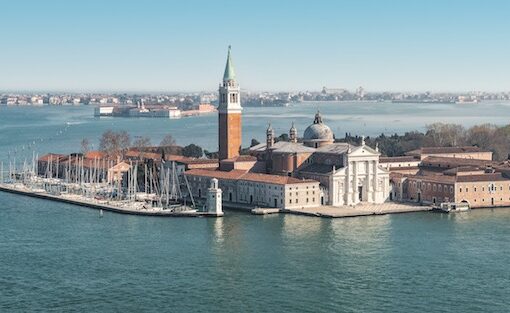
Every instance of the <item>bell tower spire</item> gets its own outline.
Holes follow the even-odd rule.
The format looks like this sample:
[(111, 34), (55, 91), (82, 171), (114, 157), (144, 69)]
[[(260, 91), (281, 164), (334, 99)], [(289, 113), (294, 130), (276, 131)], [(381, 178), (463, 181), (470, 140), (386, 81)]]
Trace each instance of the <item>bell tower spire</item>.
[(229, 45), (226, 64), (222, 82), (219, 88), (219, 103), (218, 107), (219, 119), (219, 159), (221, 160), (233, 158), (239, 156), (242, 143), (242, 123), (241, 114), (242, 110), (240, 98), (240, 88), (237, 83), (231, 53), (231, 48)]
[(235, 73), (233, 64), (231, 56), (231, 46), (229, 46), (228, 49), (227, 61), (224, 73), (223, 80), (224, 81), (234, 80), (235, 82)]

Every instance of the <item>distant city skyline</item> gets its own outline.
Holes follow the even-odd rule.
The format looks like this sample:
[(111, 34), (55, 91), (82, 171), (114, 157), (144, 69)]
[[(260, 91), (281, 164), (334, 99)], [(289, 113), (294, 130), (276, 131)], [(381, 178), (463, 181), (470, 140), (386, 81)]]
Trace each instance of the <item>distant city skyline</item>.
[(507, 39), (510, 27), (506, 14), (510, 11), (510, 1), (431, 0), (425, 1), (273, 1), (242, 2), (236, 1), (89, 1), (76, 3), (67, 1), (3, 1), (0, 28), (2, 47), (0, 55), (0, 91), (143, 92), (215, 91), (220, 81), (228, 45), (232, 45), (232, 54), (238, 80), (243, 90), (258, 91), (289, 91), (320, 90), (323, 86), (353, 90), (360, 86), (369, 91), (447, 92), (470, 91), (509, 91), (510, 45)]

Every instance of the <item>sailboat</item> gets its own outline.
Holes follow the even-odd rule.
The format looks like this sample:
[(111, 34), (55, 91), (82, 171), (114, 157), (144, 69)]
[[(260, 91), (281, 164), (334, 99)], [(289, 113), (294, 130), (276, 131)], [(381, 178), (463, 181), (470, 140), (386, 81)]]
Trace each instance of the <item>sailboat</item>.
[[(170, 210), (173, 212), (187, 212), (192, 211), (196, 213), (195, 202), (185, 175), (184, 177), (184, 184), (181, 184), (179, 177), (176, 170), (175, 162), (171, 160), (170, 167), (166, 167), (164, 161), (163, 161), (160, 168), (161, 184), (161, 191), (157, 200), (157, 205), (164, 210)], [(186, 188), (187, 193), (190, 197), (191, 201), (191, 205), (186, 204), (186, 198), (182, 191), (181, 187)]]

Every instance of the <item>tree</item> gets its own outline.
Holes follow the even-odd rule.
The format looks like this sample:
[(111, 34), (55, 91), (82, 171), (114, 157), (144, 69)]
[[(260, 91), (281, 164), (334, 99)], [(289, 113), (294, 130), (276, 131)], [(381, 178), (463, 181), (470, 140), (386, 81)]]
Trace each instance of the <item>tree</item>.
[(177, 143), (176, 142), (172, 135), (168, 134), (162, 139), (161, 143), (160, 141), (160, 146), (173, 146)]
[(125, 131), (120, 131), (116, 132), (111, 130), (107, 130), (107, 131), (103, 133), (100, 139), (99, 148), (101, 151), (106, 153), (110, 157), (114, 157), (123, 156), (123, 155), (130, 145), (130, 138), (129, 134)]
[(289, 141), (290, 139), (289, 140), (289, 135), (285, 133), (284, 133), (279, 136), (275, 138), (275, 142), (284, 141)]
[(212, 152), (204, 149), (204, 155), (209, 159), (218, 159), (219, 157), (219, 156), (218, 152)]
[(133, 146), (137, 148), (146, 148), (151, 146), (151, 140), (149, 137), (145, 136), (138, 136), (140, 137), (136, 137), (136, 138), (133, 142)]
[(483, 149), (490, 149), (492, 146), (494, 138), (497, 128), (495, 125), (487, 124), (483, 124), (481, 125), (477, 125), (470, 128), (467, 132), (467, 140), (466, 138), (468, 144), (477, 146)]
[(84, 137), (81, 141), (80, 145), (81, 147), (81, 153), (84, 154), (85, 154), (90, 151), (90, 147), (91, 145), (89, 139), (85, 138)]
[(261, 143), (257, 140), (253, 138), (252, 140), (251, 138), (251, 142), (250, 147), (256, 146), (257, 145)]
[(465, 144), (465, 137), (466, 131), (464, 127), (460, 125), (456, 124), (434, 123), (426, 126), (427, 130), (426, 134), (428, 138), (427, 145), (432, 146), (457, 146)]
[(491, 150), (494, 153), (493, 158), (496, 160), (503, 160), (510, 159), (510, 153), (509, 149), (510, 145), (510, 125), (500, 127), (495, 131), (494, 136), (493, 142)]
[(190, 144), (190, 145), (185, 146), (182, 151), (183, 156), (199, 158), (203, 156), (203, 150), (201, 147), (194, 144)]

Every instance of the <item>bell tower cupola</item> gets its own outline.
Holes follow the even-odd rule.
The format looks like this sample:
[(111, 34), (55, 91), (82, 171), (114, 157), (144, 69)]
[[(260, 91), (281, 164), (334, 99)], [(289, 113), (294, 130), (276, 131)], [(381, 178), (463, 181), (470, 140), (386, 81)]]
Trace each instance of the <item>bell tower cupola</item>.
[(294, 124), (294, 122), (292, 122), (292, 125), (289, 131), (289, 136), (290, 142), (295, 143), (297, 143), (297, 130)]

